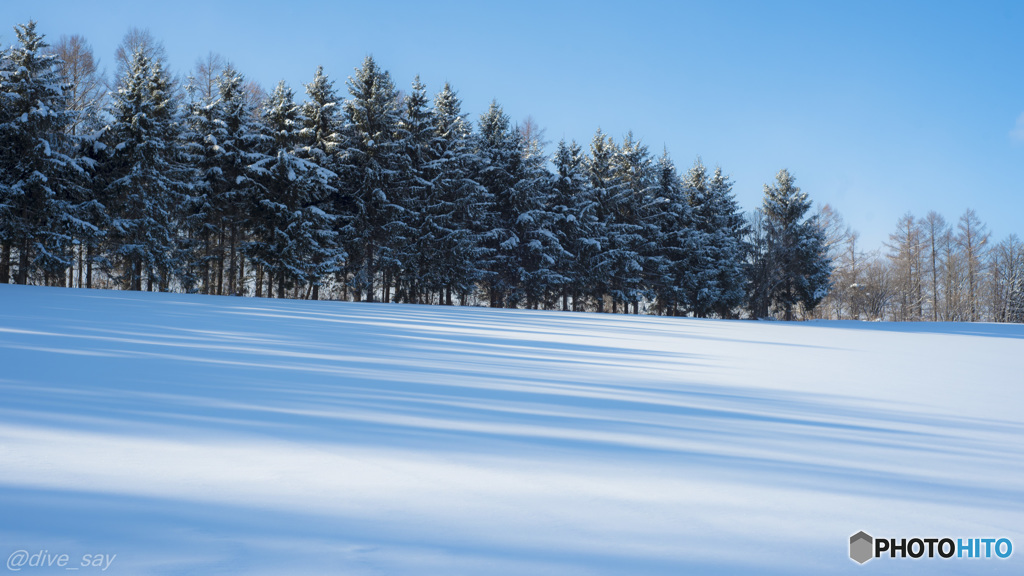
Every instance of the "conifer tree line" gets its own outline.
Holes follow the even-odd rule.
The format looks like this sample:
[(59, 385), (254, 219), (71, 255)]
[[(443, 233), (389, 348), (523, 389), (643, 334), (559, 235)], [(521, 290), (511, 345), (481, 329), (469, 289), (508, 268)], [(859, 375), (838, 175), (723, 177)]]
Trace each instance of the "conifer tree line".
[[(917, 250), (903, 280), (901, 255), (884, 264), (887, 290), (883, 305), (870, 304), (880, 291), (863, 288), (878, 279), (853, 246), (845, 253), (851, 236), (836, 237), (838, 215), (828, 209), (812, 212), (812, 202), (785, 169), (765, 188), (763, 206), (745, 216), (722, 169), (707, 169), (699, 159), (685, 171), (678, 170), (666, 151), (656, 155), (630, 132), (619, 140), (599, 130), (588, 144), (560, 141), (548, 156), (542, 134), (534, 125), (515, 126), (496, 101), (473, 123), (451, 85), (431, 95), (418, 77), (404, 90), (369, 56), (341, 88), (320, 68), (298, 94), (282, 81), (268, 93), (221, 57), (210, 54), (182, 78), (171, 73), (163, 46), (145, 31), (131, 30), (117, 50), (114, 78), (103, 79), (86, 40), (73, 35), (50, 46), (31, 22), (15, 27), (17, 42), (0, 55), (0, 282), (262, 297), (473, 305), (714, 317), (837, 317), (970, 320), (988, 318), (1020, 322), (1020, 243), (1014, 239), (995, 258), (976, 221), (968, 243), (949, 231), (940, 252)], [(928, 302), (926, 251), (943, 263), (941, 318)]]

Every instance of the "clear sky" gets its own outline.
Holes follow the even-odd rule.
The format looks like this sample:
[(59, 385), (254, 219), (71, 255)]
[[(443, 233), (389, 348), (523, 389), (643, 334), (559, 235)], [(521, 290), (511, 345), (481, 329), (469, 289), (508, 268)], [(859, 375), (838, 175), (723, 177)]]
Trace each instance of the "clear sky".
[(269, 89), (283, 78), (300, 94), (319, 64), (344, 93), (344, 79), (371, 53), (404, 89), (417, 73), (433, 93), (450, 80), (474, 120), (495, 97), (516, 122), (532, 115), (554, 142), (563, 137), (588, 144), (597, 126), (618, 138), (630, 130), (658, 154), (664, 145), (683, 171), (698, 157), (732, 175), (738, 199), (748, 211), (760, 204), (763, 186), (785, 167), (817, 204), (831, 203), (862, 236), (865, 248), (879, 247), (907, 210), (920, 217), (933, 208), (954, 222), (966, 208), (974, 208), (998, 240), (1011, 233), (1024, 234), (1024, 2), (721, 2), (505, 2), (213, 2), (5, 0), (0, 6), (0, 39), (7, 45), (15, 39), (10, 26), (34, 18), (51, 40), (68, 33), (85, 35), (109, 72), (116, 46), (130, 26), (146, 28), (166, 46), (173, 71), (186, 74), (198, 58), (212, 51), (227, 57), (237, 68)]

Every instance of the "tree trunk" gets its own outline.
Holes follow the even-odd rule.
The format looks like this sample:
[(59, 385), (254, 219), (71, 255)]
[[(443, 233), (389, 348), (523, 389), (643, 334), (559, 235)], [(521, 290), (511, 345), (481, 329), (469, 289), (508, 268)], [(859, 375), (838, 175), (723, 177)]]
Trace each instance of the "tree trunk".
[(224, 250), (225, 238), (223, 221), (222, 219), (220, 229), (217, 260), (218, 264), (217, 269), (216, 294), (220, 296), (223, 292), (224, 258)]
[(368, 243), (366, 250), (366, 262), (365, 266), (366, 274), (366, 302), (374, 302), (374, 276), (375, 274), (373, 258), (374, 257), (372, 243)]
[(74, 240), (73, 236), (69, 239), (71, 242), (71, 264), (67, 267), (66, 274), (66, 282), (65, 284), (67, 288), (74, 288), (74, 276), (75, 270), (74, 261), (75, 249)]
[(231, 226), (230, 243), (229, 278), (228, 293), (232, 295), (236, 295), (236, 279), (237, 271), (236, 267), (237, 245), (237, 228), (233, 222)]
[(10, 242), (5, 241), (0, 248), (0, 283), (7, 284), (10, 282), (10, 270), (11, 248)]
[(256, 267), (255, 293), (255, 297), (258, 298), (262, 297), (263, 289), (263, 268), (262, 264), (257, 264)]
[(211, 240), (209, 232), (204, 232), (203, 239), (204, 248), (203, 249), (204, 254), (202, 268), (202, 288), (201, 293), (206, 294), (210, 294), (210, 268), (209, 264), (210, 258), (210, 250)]
[(238, 262), (238, 280), (236, 288), (236, 295), (241, 296), (245, 296), (245, 259), (243, 255), (239, 255)]
[(93, 258), (93, 252), (94, 248), (92, 243), (90, 243), (87, 248), (86, 276), (86, 288), (91, 290), (92, 286)]
[(84, 253), (86, 249), (84, 243), (80, 243), (78, 251), (78, 287), (81, 288), (83, 284)]
[(315, 301), (319, 301), (319, 283), (314, 283), (312, 286), (312, 292), (311, 299)]
[(18, 271), (15, 277), (16, 284), (26, 285), (27, 283), (29, 260), (29, 243), (27, 239), (23, 241), (23, 242), (19, 250), (19, 260)]
[(141, 291), (141, 278), (142, 272), (141, 270), (142, 266), (141, 261), (136, 261), (131, 264), (131, 272), (132, 276), (130, 280), (130, 285), (132, 290), (137, 291)]

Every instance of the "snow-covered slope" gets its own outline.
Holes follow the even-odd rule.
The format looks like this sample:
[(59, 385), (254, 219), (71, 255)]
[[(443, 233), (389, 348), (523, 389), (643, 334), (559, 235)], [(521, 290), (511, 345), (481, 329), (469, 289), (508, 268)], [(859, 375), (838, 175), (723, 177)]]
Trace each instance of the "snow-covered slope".
[[(87, 291), (1, 285), (0, 295), (0, 553), (67, 554), (73, 567), (87, 554), (116, 555), (105, 574), (387, 574), (978, 573), (1020, 573), (1024, 563), (1018, 550), (1007, 560), (874, 560), (861, 567), (848, 558), (848, 538), (857, 531), (896, 537), (1007, 537), (1024, 547), (1024, 327), (997, 325), (724, 322), (650, 317)], [(57, 573), (65, 569), (26, 567), (21, 573)], [(102, 567), (84, 566), (78, 572), (101, 573)]]

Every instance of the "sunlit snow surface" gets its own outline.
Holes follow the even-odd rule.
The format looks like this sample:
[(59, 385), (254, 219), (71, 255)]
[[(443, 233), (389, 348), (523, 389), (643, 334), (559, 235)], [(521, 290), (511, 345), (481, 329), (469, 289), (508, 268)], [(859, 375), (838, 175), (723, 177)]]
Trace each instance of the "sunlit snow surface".
[[(782, 574), (1021, 573), (1024, 553), (1024, 326), (997, 325), (731, 322), (631, 316), (194, 296), (0, 286), (0, 560), (18, 550), (68, 553), (72, 566), (85, 554), (117, 554), (106, 574)], [(861, 567), (848, 559), (848, 537), (858, 531), (889, 537), (1010, 537), (1017, 547), (1009, 560), (873, 560)], [(21, 574), (54, 574), (65, 569), (24, 567)]]

